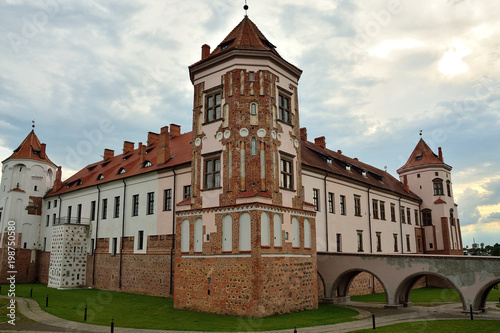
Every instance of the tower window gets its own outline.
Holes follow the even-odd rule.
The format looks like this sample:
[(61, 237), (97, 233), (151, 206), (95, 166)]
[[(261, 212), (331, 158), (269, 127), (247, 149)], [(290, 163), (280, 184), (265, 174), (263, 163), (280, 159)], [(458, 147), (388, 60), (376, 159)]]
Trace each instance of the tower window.
[(426, 209), (422, 210), (422, 220), (423, 226), (431, 226), (432, 224), (432, 214), (430, 209)]
[(286, 123), (291, 123), (290, 110), (290, 98), (281, 94), (279, 94), (279, 120), (280, 120)]
[(221, 118), (221, 93), (218, 91), (213, 93), (206, 96), (206, 122), (211, 122), (217, 120)]
[(257, 155), (257, 141), (255, 137), (254, 136), (251, 140), (251, 155)]
[(443, 183), (442, 179), (438, 178), (437, 178), (433, 180), (433, 183), (434, 195), (443, 195)]
[(204, 177), (205, 183), (205, 188), (207, 189), (218, 188), (220, 185), (220, 156), (205, 159)]
[(250, 107), (250, 114), (253, 115), (257, 115), (257, 105), (256, 103), (252, 103)]
[(287, 189), (293, 189), (293, 167), (292, 160), (284, 157), (282, 157), (281, 160), (280, 166), (281, 172), (280, 187)]
[(452, 196), (451, 191), (451, 183), (448, 179), (446, 182), (447, 194), (450, 198)]
[(186, 185), (185, 187), (184, 185), (183, 192), (183, 197), (184, 199), (190, 197), (191, 197), (191, 185)]
[(361, 216), (361, 200), (360, 196), (355, 195), (354, 198), (355, 216)]
[(255, 72), (249, 72), (249, 81), (255, 81)]

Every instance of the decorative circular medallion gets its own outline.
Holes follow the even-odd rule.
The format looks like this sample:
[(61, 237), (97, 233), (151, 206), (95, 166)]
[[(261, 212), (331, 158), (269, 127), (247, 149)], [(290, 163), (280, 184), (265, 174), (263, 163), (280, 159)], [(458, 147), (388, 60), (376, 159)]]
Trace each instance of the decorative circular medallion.
[(257, 132), (257, 136), (261, 138), (265, 137), (266, 135), (266, 130), (264, 129), (259, 129)]
[(226, 130), (224, 133), (224, 138), (227, 139), (230, 137), (231, 133), (229, 130)]
[(223, 137), (223, 133), (222, 132), (218, 132), (216, 136), (217, 140), (221, 140)]
[(196, 138), (195, 141), (195, 146), (200, 146), (201, 142), (201, 139), (200, 138)]
[(245, 137), (248, 136), (249, 132), (248, 129), (244, 128), (243, 127), (240, 131), (240, 135), (241, 137)]
[(273, 139), (276, 139), (277, 136), (275, 131), (273, 130), (271, 133)]

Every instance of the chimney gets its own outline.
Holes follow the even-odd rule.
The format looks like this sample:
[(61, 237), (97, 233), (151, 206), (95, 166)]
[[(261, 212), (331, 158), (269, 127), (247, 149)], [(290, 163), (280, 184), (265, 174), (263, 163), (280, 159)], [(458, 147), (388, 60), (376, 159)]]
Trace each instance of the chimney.
[(438, 147), (438, 158), (441, 162), (445, 162), (443, 160), (442, 149), (441, 147)]
[(148, 132), (147, 146), (150, 146), (151, 144), (158, 143), (159, 139), (159, 134), (152, 132)]
[(47, 144), (43, 143), (42, 142), (39, 156), (43, 159), (46, 157), (46, 145)]
[(305, 127), (301, 128), (300, 129), (300, 136), (301, 140), (306, 141), (307, 141), (307, 128)]
[(357, 157), (356, 157), (352, 159), (356, 160), (354, 161), (359, 161)]
[(165, 163), (169, 160), (170, 156), (170, 145), (169, 147), (170, 138), (168, 126), (163, 126), (161, 130), (159, 137), (159, 143), (157, 157), (157, 165), (161, 165)]
[(410, 192), (408, 182), (407, 175), (404, 175), (403, 180), (403, 186), (404, 192), (405, 190), (408, 194)]
[(202, 48), (201, 60), (205, 59), (206, 58), (210, 55), (210, 46), (208, 44), (204, 44), (203, 46), (202, 44), (201, 50)]
[(177, 136), (180, 136), (181, 132), (181, 126), (174, 124), (170, 124), (170, 137), (171, 139)]
[(140, 158), (140, 162), (142, 165), (146, 159), (146, 146), (143, 145), (142, 142), (139, 142), (139, 147), (138, 147)]
[(342, 150), (337, 150), (338, 155), (339, 154), (342, 154)]
[(125, 154), (129, 152), (134, 150), (134, 143), (129, 141), (124, 141), (123, 148), (123, 154)]
[(106, 149), (104, 149), (104, 160), (106, 160), (110, 159), (114, 157), (114, 150)]
[(62, 167), (60, 166), (58, 166), (56, 173), (56, 178), (54, 182), (53, 190), (56, 192), (60, 189), (62, 188), (62, 180), (61, 182), (62, 176)]
[(322, 137), (315, 138), (315, 145), (316, 145), (324, 149), (325, 147), (326, 149), (326, 145), (325, 138), (324, 136), (320, 136)]

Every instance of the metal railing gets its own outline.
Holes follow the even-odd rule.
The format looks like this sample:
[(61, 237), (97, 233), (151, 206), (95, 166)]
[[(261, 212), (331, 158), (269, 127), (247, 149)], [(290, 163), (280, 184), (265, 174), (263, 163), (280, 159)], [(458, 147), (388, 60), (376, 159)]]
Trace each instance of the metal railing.
[(88, 218), (68, 217), (59, 217), (58, 219), (57, 217), (53, 225), (70, 224), (78, 224), (89, 225), (90, 223), (90, 219)]

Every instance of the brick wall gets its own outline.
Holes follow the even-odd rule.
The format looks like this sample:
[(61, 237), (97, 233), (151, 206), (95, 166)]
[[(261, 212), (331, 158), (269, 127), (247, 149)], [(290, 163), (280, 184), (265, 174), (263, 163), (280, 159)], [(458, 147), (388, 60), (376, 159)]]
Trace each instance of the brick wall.
[(50, 252), (42, 251), (38, 251), (37, 262), (37, 279), (39, 283), (47, 284), (48, 283), (48, 279), (50, 260)]
[[(379, 280), (371, 274), (367, 272), (360, 272), (352, 281), (349, 287), (349, 296), (361, 295), (365, 295), (375, 293), (381, 293), (385, 292), (383, 287)], [(417, 289), (422, 288), (427, 286), (426, 280), (426, 276), (422, 276), (414, 285), (412, 289)]]

